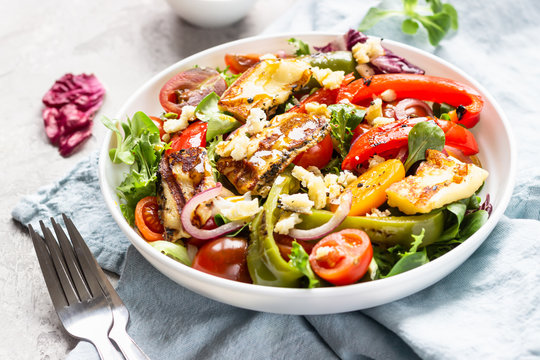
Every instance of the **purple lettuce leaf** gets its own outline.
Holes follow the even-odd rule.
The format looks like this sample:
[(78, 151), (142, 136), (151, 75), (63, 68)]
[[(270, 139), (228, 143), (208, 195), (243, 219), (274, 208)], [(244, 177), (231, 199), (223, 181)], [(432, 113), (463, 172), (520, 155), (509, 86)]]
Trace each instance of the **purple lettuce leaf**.
[(404, 58), (393, 53), (389, 50), (385, 48), (385, 55), (377, 57), (371, 61), (371, 64), (375, 69), (377, 73), (404, 73), (423, 74), (426, 72), (424, 70), (411, 63)]

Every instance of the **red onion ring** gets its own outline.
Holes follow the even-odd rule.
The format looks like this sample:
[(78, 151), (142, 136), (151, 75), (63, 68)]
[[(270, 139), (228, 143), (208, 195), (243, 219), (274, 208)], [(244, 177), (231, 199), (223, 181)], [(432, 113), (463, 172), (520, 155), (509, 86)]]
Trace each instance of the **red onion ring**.
[(339, 206), (334, 214), (330, 220), (326, 223), (318, 227), (309, 230), (295, 229), (290, 230), (289, 235), (290, 236), (296, 239), (303, 240), (312, 240), (319, 239), (329, 234), (343, 222), (348, 215), (350, 211), (352, 204), (352, 194), (350, 191), (346, 191), (341, 197), (341, 201)]
[(222, 188), (222, 184), (218, 182), (215, 187), (204, 191), (196, 195), (187, 202), (183, 208), (181, 214), (181, 222), (184, 230), (193, 237), (202, 240), (207, 240), (214, 239), (239, 229), (245, 224), (241, 221), (234, 221), (210, 230), (200, 229), (194, 226), (191, 221), (191, 215), (200, 204), (213, 199), (220, 195)]
[(408, 119), (412, 113), (411, 108), (416, 106), (421, 108), (425, 111), (428, 116), (433, 116), (433, 112), (431, 108), (424, 102), (418, 99), (411, 98), (407, 98), (400, 101), (395, 105), (394, 109), (395, 113), (395, 119), (400, 120)]

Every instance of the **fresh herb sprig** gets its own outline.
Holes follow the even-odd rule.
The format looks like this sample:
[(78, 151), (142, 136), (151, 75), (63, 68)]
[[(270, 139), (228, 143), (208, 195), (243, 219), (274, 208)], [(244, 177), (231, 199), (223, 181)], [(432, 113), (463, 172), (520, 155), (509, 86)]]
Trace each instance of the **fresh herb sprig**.
[(418, 5), (418, 0), (403, 0), (403, 10), (391, 9), (380, 9), (376, 7), (371, 7), (363, 19), (359, 26), (359, 31), (366, 31), (380, 21), (386, 18), (398, 16), (405, 17), (402, 23), (402, 31), (407, 34), (413, 35), (417, 33), (420, 25), (424, 27), (428, 34), (429, 41), (433, 46), (437, 46), (442, 39), (446, 36), (450, 29), (458, 30), (458, 15), (456, 10), (450, 3), (444, 3), (440, 0), (424, 0), (429, 7)]
[(363, 120), (366, 112), (351, 105), (343, 104), (335, 104), (327, 107), (331, 112), (331, 118), (329, 123), (330, 127), (330, 133), (334, 144), (334, 148), (337, 150), (342, 160), (346, 156), (349, 150), (353, 134), (352, 130), (356, 128)]

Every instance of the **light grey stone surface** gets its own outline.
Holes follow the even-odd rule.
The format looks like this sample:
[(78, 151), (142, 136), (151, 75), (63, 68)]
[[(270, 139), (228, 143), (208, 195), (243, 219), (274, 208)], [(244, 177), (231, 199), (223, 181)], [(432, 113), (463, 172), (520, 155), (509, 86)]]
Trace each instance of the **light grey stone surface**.
[(196, 28), (178, 19), (164, 1), (154, 0), (131, 1), (123, 0), (66, 1), (54, 0), (45, 1), (29, 0), (12, 1), (2, 0), (0, 8), (0, 172), (0, 359), (62, 359), (75, 342), (64, 332), (54, 311), (39, 268), (30, 239), (25, 230), (11, 219), (10, 212), (20, 198), (56, 180), (82, 159), (99, 148), (105, 129), (96, 121), (92, 137), (79, 152), (68, 158), (61, 157), (45, 136), (41, 116), (41, 98), (54, 81), (66, 73), (94, 73), (107, 88), (106, 100), (98, 115), (114, 116), (124, 101), (156, 72), (187, 56), (223, 42), (257, 34), (282, 13), (292, 1), (286, 0), (259, 0), (246, 19), (227, 28), (210, 30)]

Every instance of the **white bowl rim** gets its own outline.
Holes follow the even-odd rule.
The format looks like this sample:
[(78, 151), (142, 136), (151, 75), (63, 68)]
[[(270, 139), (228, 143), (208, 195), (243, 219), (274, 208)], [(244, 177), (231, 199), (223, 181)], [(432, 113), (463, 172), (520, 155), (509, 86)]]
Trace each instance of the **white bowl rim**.
[[(486, 238), (501, 218), (510, 200), (514, 188), (516, 169), (516, 148), (510, 125), (505, 113), (490, 93), (476, 80), (460, 69), (445, 60), (425, 51), (400, 42), (384, 38), (384, 42), (393, 46), (403, 48), (420, 54), (442, 64), (465, 78), (484, 94), (500, 116), (510, 145), (510, 160), (507, 185), (502, 193), (498, 194), (498, 205), (494, 210), (486, 223), (468, 239), (448, 253), (419, 267), (395, 276), (374, 281), (343, 286), (308, 289), (304, 288), (289, 288), (265, 286), (238, 282), (207, 274), (189, 267), (161, 254), (157, 251), (131, 228), (124, 218), (114, 200), (115, 194), (110, 191), (105, 179), (105, 163), (109, 158), (108, 152), (112, 131), (108, 131), (102, 145), (99, 162), (99, 176), (100, 186), (107, 206), (111, 214), (124, 233), (133, 235), (128, 237), (135, 247), (139, 249), (146, 249), (145, 254), (170, 268), (174, 271), (199, 280), (213, 286), (228, 288), (232, 287), (241, 292), (255, 293), (259, 295), (300, 297), (320, 295), (345, 296), (358, 295), (360, 290), (371, 292), (383, 287), (396, 285), (416, 279), (434, 268), (461, 258), (456, 269), (471, 255), (464, 256), (468, 253), (472, 254), (485, 240), (477, 240), (482, 237)], [(120, 119), (124, 116), (128, 105), (152, 84), (162, 78), (166, 74), (195, 58), (202, 58), (208, 54), (233, 46), (257, 40), (262, 40), (274, 38), (324, 36), (338, 36), (344, 34), (337, 32), (314, 31), (295, 33), (287, 32), (253, 36), (222, 44), (192, 55), (173, 64), (153, 76), (128, 98), (118, 113), (116, 119)], [(424, 289), (437, 281), (423, 285)]]

